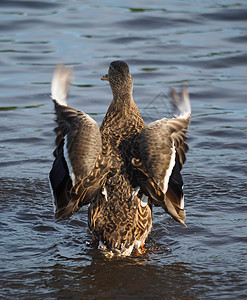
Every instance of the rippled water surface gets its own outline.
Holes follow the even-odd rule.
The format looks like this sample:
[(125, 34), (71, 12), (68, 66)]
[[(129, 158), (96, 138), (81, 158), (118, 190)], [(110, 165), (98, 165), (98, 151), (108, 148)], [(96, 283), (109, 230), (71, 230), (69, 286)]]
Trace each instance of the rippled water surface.
[[(0, 205), (0, 299), (246, 299), (247, 291), (247, 149), (247, 115), (246, 92), (247, 58), (246, 44), (247, 6), (245, 1), (226, 0), (186, 1), (138, 1), (81, 1), (21, 1), (1, 0), (0, 5), (0, 91)], [(70, 105), (89, 113), (100, 124), (112, 97), (108, 84), (99, 80), (107, 71), (109, 63), (117, 59), (126, 60), (130, 66), (134, 81), (134, 98), (147, 123), (165, 116), (169, 86), (179, 87), (185, 84), (189, 86), (193, 113), (189, 136), (190, 149), (183, 172), (184, 177), (188, 228), (183, 228), (175, 222), (160, 208), (154, 209), (154, 227), (146, 243), (147, 252), (140, 257), (135, 254), (125, 259), (107, 259), (99, 251), (88, 247), (91, 237), (87, 230), (87, 208), (83, 209), (69, 220), (58, 223), (54, 223), (53, 208), (47, 177), (52, 163), (52, 153), (54, 145), (54, 122), (53, 107), (50, 97), (50, 83), (54, 67), (59, 62), (74, 65), (74, 79), (69, 98)]]

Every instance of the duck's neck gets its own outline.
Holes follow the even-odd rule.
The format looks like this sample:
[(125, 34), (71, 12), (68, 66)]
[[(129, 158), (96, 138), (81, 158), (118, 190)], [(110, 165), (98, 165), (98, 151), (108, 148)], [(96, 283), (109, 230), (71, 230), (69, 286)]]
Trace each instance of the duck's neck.
[(113, 98), (112, 103), (116, 105), (117, 106), (129, 106), (133, 101), (133, 97), (132, 92), (130, 93), (121, 93), (123, 92), (119, 93), (115, 92), (114, 94), (113, 92)]
[(133, 114), (138, 116), (139, 115), (140, 115), (139, 111), (133, 99), (133, 98), (132, 94), (122, 95), (124, 94), (113, 94), (113, 99), (109, 107), (105, 117), (103, 123), (115, 118), (119, 121), (119, 118), (123, 118), (126, 120), (130, 118), (133, 118)]

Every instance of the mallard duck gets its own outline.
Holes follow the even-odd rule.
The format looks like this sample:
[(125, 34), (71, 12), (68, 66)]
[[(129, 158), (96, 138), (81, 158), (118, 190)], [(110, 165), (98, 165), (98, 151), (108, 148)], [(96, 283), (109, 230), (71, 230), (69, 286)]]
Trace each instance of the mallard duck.
[(113, 99), (104, 118), (100, 127), (89, 115), (68, 106), (66, 100), (71, 78), (71, 68), (60, 65), (56, 67), (52, 81), (51, 96), (54, 102), (57, 126), (55, 130), (56, 134), (56, 148), (54, 152), (55, 159), (50, 174), (50, 180), (56, 209), (55, 216), (58, 221), (68, 218), (84, 205), (88, 204), (88, 226), (96, 241), (99, 248), (109, 253), (126, 256), (131, 254), (135, 247), (139, 252), (152, 227), (152, 205), (160, 206), (177, 221), (185, 226), (185, 218), (182, 176), (180, 172), (186, 158), (185, 154), (188, 149), (188, 145), (185, 141), (187, 128), (190, 122), (191, 110), (188, 92), (185, 86), (179, 94), (173, 89), (171, 93), (176, 116), (170, 119), (164, 118), (146, 125), (133, 99), (133, 81), (127, 64), (123, 61), (114, 61), (110, 64), (107, 78), (113, 94)]

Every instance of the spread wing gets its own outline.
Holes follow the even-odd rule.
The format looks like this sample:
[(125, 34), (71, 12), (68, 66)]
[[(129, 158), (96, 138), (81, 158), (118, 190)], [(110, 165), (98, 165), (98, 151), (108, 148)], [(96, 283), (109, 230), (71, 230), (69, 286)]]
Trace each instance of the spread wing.
[(101, 136), (98, 125), (90, 116), (83, 112), (74, 109), (67, 106), (66, 100), (70, 78), (70, 68), (59, 65), (56, 69), (53, 77), (52, 86), (52, 96), (55, 106), (57, 127), (55, 131), (57, 135), (56, 142), (57, 147), (54, 152), (55, 160), (50, 175), (50, 181), (54, 197), (56, 209), (56, 217), (60, 220), (68, 217), (76, 211), (83, 205), (90, 202), (90, 199), (99, 187), (95, 182), (94, 178), (98, 176), (99, 172), (95, 167), (96, 159), (98, 162), (98, 169), (102, 168), (102, 164), (100, 160), (102, 143)]
[(144, 128), (139, 138), (139, 157), (132, 159), (132, 163), (136, 171), (136, 179), (142, 190), (151, 200), (154, 204), (162, 206), (173, 218), (185, 226), (184, 222), (185, 218), (183, 191), (183, 180), (180, 172), (186, 159), (185, 153), (188, 149), (188, 145), (185, 141), (187, 128), (190, 122), (190, 117), (191, 113), (189, 97), (185, 86), (179, 96), (173, 88), (172, 95), (174, 110), (179, 114), (175, 117), (170, 119), (165, 118), (151, 123)]

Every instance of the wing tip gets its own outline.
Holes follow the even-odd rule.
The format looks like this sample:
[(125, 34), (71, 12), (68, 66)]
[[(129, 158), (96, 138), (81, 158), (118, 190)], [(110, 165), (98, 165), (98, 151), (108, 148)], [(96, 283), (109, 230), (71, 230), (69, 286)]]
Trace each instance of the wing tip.
[(174, 109), (174, 114), (176, 117), (180, 117), (189, 118), (191, 114), (191, 108), (190, 99), (187, 86), (183, 86), (180, 93), (177, 92), (174, 87), (170, 87), (171, 91), (170, 90), (170, 94), (172, 101), (172, 102)]
[(55, 69), (54, 72), (51, 85), (51, 98), (56, 102), (61, 105), (67, 105), (67, 101), (66, 101), (69, 88), (70, 85), (72, 80), (71, 71), (72, 73), (72, 66), (65, 66), (62, 64), (57, 64)]
[(189, 228), (188, 227), (183, 220), (179, 220), (180, 225), (181, 223), (185, 228)]

